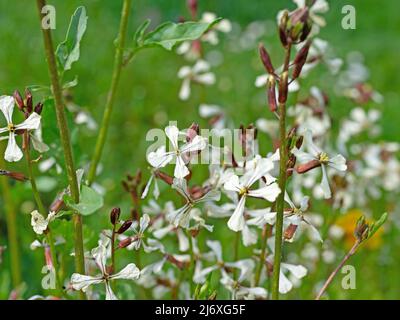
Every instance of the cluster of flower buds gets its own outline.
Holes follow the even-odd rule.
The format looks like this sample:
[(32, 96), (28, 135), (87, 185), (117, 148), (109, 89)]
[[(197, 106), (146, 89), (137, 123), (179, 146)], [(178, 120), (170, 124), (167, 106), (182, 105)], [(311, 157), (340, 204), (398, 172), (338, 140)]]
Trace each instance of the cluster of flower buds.
[(37, 103), (33, 108), (33, 99), (32, 94), (27, 88), (25, 91), (25, 98), (23, 98), (18, 90), (15, 90), (14, 95), (13, 93), (14, 98), (19, 110), (24, 113), (25, 118), (27, 119), (32, 112), (34, 112), (40, 115), (42, 111), (43, 107), (43, 105), (41, 102)]
[(286, 48), (289, 44), (293, 44), (300, 43), (306, 40), (307, 36), (310, 34), (312, 27), (312, 23), (309, 17), (309, 11), (308, 7), (302, 7), (304, 8), (299, 8), (294, 11), (290, 13), (286, 10), (284, 11), (280, 20), (279, 27), (279, 34), (282, 45)]

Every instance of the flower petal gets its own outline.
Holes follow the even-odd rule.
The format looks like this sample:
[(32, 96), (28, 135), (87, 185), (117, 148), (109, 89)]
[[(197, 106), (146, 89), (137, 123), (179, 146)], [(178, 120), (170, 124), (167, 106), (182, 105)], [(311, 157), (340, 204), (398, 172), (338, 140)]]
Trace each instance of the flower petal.
[(7, 147), (5, 152), (4, 159), (9, 162), (17, 162), (22, 159), (23, 155), (23, 154), (16, 142), (15, 135), (13, 132), (10, 132)]
[(85, 292), (90, 285), (97, 284), (104, 282), (104, 281), (103, 277), (93, 277), (91, 276), (74, 273), (71, 277), (71, 284), (74, 290), (81, 290)]
[(119, 279), (134, 280), (138, 279), (140, 275), (140, 271), (134, 263), (131, 263), (129, 264), (119, 272), (115, 274), (110, 276), (109, 279), (116, 280), (114, 279)]
[(236, 232), (243, 230), (245, 223), (244, 214), (243, 216), (245, 206), (246, 196), (242, 196), (236, 208), (228, 222), (228, 227), (232, 230)]
[(11, 123), (12, 123), (12, 117), (14, 106), (14, 98), (11, 96), (4, 96), (4, 95), (0, 97), (0, 109), (4, 115), (8, 124)]
[(281, 191), (277, 183), (273, 183), (269, 185), (255, 190), (250, 190), (248, 193), (249, 196), (253, 197), (266, 199), (268, 201), (272, 202), (276, 200)]
[(23, 122), (20, 124), (15, 126), (16, 129), (19, 130), (35, 130), (39, 128), (40, 126), (41, 116), (38, 114), (34, 112)]

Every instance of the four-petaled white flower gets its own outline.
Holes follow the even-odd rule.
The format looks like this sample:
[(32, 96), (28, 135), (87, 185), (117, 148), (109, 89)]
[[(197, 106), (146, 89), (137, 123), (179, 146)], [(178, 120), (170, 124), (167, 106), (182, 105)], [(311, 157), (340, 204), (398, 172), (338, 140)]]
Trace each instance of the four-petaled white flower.
[[(294, 147), (291, 152), (295, 155), (298, 161), (303, 164), (313, 161), (316, 161), (319, 166), (320, 164), (322, 171), (322, 177), (321, 186), (324, 193), (324, 197), (327, 199), (331, 197), (331, 192), (330, 188), (327, 174), (326, 169), (326, 165), (339, 171), (346, 171), (347, 169), (346, 160), (341, 154), (331, 157), (317, 146), (313, 143), (312, 134), (311, 130), (307, 130), (304, 136), (304, 140), (302, 145), (300, 149)], [(308, 152), (303, 151), (307, 150)]]
[(234, 191), (238, 193), (240, 197), (240, 199), (236, 208), (228, 222), (228, 227), (235, 232), (243, 230), (245, 223), (244, 213), (246, 198), (248, 197), (263, 198), (273, 203), (281, 191), (276, 182), (273, 182), (265, 186), (255, 190), (250, 189), (252, 185), (263, 177), (267, 175), (268, 172), (272, 170), (274, 166), (272, 160), (264, 158), (258, 160), (254, 168), (248, 171), (240, 178), (236, 175), (232, 175), (224, 185), (224, 188), (229, 191)]
[(172, 145), (172, 151), (166, 151), (166, 145), (159, 148), (154, 152), (149, 153), (148, 157), (148, 161), (153, 167), (158, 168), (164, 167), (175, 159), (176, 163), (174, 172), (174, 176), (179, 179), (182, 179), (190, 173), (186, 166), (186, 162), (190, 159), (190, 154), (200, 151), (206, 148), (207, 144), (206, 139), (198, 135), (193, 138), (191, 142), (187, 143), (180, 147), (179, 146), (178, 141), (180, 133), (178, 128), (175, 126), (168, 126), (165, 128), (165, 132)]
[(0, 128), (0, 134), (7, 132), (9, 133), (8, 137), (0, 137), (0, 140), (8, 139), (8, 144), (5, 152), (4, 159), (10, 162), (16, 162), (22, 159), (23, 154), (16, 141), (16, 131), (23, 130), (35, 130), (39, 128), (41, 119), (40, 115), (34, 112), (24, 121), (20, 124), (16, 125), (13, 123), (12, 118), (14, 107), (15, 102), (13, 96), (0, 96), (0, 109), (4, 115), (7, 122), (7, 127)]
[(288, 230), (293, 227), (293, 231), (287, 239), (289, 242), (293, 241), (296, 232), (299, 226), (303, 226), (309, 229), (312, 233), (312, 237), (316, 239), (321, 242), (323, 241), (319, 232), (315, 226), (307, 220), (305, 219), (304, 214), (307, 209), (308, 209), (309, 205), (309, 197), (305, 196), (301, 201), (300, 206), (296, 206), (291, 200), (288, 194), (286, 192), (285, 197), (285, 201), (290, 205), (291, 209), (290, 211), (285, 211), (285, 225), (288, 225)]
[(209, 72), (210, 67), (208, 63), (204, 60), (200, 60), (195, 63), (193, 67), (187, 66), (182, 66), (178, 72), (178, 77), (183, 80), (181, 88), (179, 94), (179, 98), (182, 100), (187, 100), (190, 96), (191, 89), (190, 87), (192, 81), (199, 84), (208, 85), (213, 85), (216, 79), (214, 73)]
[(218, 201), (220, 198), (220, 191), (213, 189), (205, 192), (205, 194), (198, 198), (193, 198), (190, 193), (188, 189), (187, 183), (185, 179), (179, 179), (175, 178), (173, 181), (172, 187), (176, 190), (185, 198), (186, 202), (184, 206), (178, 209), (171, 212), (167, 214), (167, 220), (171, 223), (176, 227), (180, 226), (184, 228), (189, 228), (189, 224), (193, 214), (192, 209), (199, 203), (211, 201)]
[(140, 275), (140, 271), (135, 264), (131, 263), (129, 264), (119, 272), (115, 274), (108, 274), (106, 266), (107, 253), (107, 249), (104, 245), (100, 244), (99, 246), (93, 249), (91, 253), (97, 265), (101, 272), (101, 274), (97, 276), (92, 276), (84, 275), (76, 273), (72, 274), (71, 279), (71, 284), (74, 290), (82, 290), (84, 293), (88, 288), (90, 286), (96, 284), (104, 283), (106, 288), (106, 300), (118, 300), (111, 288), (110, 281), (118, 279), (134, 280), (138, 279)]

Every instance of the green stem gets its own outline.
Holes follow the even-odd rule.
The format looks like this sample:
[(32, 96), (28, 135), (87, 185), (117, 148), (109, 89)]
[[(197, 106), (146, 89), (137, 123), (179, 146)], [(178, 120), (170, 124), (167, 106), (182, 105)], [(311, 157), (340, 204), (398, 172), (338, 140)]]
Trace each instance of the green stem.
[(262, 234), (261, 252), (260, 255), (259, 259), (260, 259), (258, 264), (255, 276), (255, 286), (256, 288), (259, 284), (263, 267), (265, 264), (266, 253), (267, 243), (269, 231), (270, 229), (268, 224), (266, 224), (263, 229)]
[[(63, 149), (68, 179), (72, 197), (77, 204), (79, 201), (79, 188), (74, 165), (69, 130), (67, 124), (62, 96), (62, 91), (58, 75), (56, 60), (54, 52), (54, 48), (50, 29), (46, 29), (42, 28), (42, 32), (50, 79), (51, 81), (55, 104), (57, 121), (60, 134), (61, 142)], [(74, 212), (73, 216), (75, 240), (75, 268), (77, 273), (85, 274), (84, 253), (82, 231), (82, 218), (78, 212)], [(36, 0), (40, 20), (43, 19), (42, 9), (46, 4), (46, 0)], [(81, 292), (79, 297), (83, 298), (86, 296)]]
[[(280, 151), (280, 164), (278, 185), (281, 191), (278, 197), (276, 204), (277, 212), (275, 230), (275, 246), (273, 270), (272, 295), (272, 299), (277, 300), (279, 299), (279, 283), (280, 269), (282, 250), (283, 221), (284, 205), (284, 198), (286, 187), (287, 167), (287, 158), (286, 135), (286, 103), (279, 103), (279, 122), (280, 144), (279, 153)], [(286, 49), (283, 72), (287, 72), (289, 68), (291, 47), (290, 43)]]
[(132, 1), (130, 0), (124, 0), (121, 16), (120, 24), (116, 47), (114, 62), (114, 67), (112, 75), (110, 90), (109, 91), (106, 102), (102, 121), (90, 167), (87, 180), (89, 185), (92, 184), (96, 176), (97, 167), (99, 163), (103, 150), (110, 124), (111, 116), (115, 100), (118, 85), (123, 64), (123, 57), (128, 20)]
[[(238, 261), (239, 257), (239, 249), (241, 237), (241, 232), (236, 232), (234, 242), (234, 248), (233, 257), (233, 261)], [(235, 267), (233, 274), (233, 279), (236, 280), (237, 278), (237, 271)]]
[[(44, 205), (37, 187), (36, 181), (33, 170), (32, 162), (30, 154), (29, 137), (28, 133), (26, 131), (24, 134), (24, 151), (27, 164), (28, 174), (30, 182), (33, 195), (39, 211), (42, 216), (47, 218), (48, 213)], [(59, 276), (58, 267), (57, 257), (54, 242), (51, 231), (49, 225), (46, 231), (46, 236), (50, 249), (51, 257), (54, 270), (56, 277), (56, 288), (60, 296), (62, 296), (63, 292)]]
[[(1, 175), (0, 179), (2, 195), (4, 205), (4, 209), (6, 216), (7, 231), (8, 239), (8, 245), (10, 253), (10, 267), (13, 287), (15, 288), (22, 283), (20, 257), (17, 232), (16, 212), (13, 200), (11, 195), (10, 186), (7, 177)], [(3, 156), (0, 156), (0, 167), (5, 170), (5, 162)], [(3, 155), (4, 147), (2, 145), (0, 154)]]
[(337, 267), (330, 275), (326, 281), (318, 294), (315, 299), (316, 300), (320, 300), (321, 297), (328, 287), (336, 275), (350, 257), (354, 255), (361, 243), (361, 242), (357, 240), (354, 244), (350, 250), (345, 256)]

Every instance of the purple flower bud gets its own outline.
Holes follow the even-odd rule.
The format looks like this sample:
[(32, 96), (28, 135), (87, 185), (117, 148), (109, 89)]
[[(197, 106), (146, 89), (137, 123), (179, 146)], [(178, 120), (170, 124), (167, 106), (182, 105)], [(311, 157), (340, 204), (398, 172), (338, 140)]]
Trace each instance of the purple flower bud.
[(19, 110), (24, 111), (25, 105), (22, 97), (19, 91), (17, 90), (15, 90), (13, 95), (16, 103), (18, 107)]
[(121, 210), (120, 208), (116, 207), (111, 210), (110, 216), (110, 220), (113, 225), (115, 225), (118, 221), (120, 216)]
[(118, 234), (122, 234), (129, 229), (132, 224), (132, 220), (129, 220), (125, 221), (117, 231)]
[(274, 76), (271, 75), (268, 79), (267, 85), (268, 89), (267, 91), (268, 99), (268, 104), (271, 112), (275, 112), (277, 110), (276, 91), (275, 84), (275, 80)]
[(40, 115), (42, 113), (43, 107), (43, 105), (40, 101), (34, 108), (34, 112)]
[(286, 71), (282, 73), (279, 83), (279, 97), (278, 99), (279, 103), (284, 103), (287, 101), (288, 93), (288, 72)]
[(259, 52), (261, 60), (266, 70), (269, 74), (275, 74), (275, 71), (270, 58), (269, 54), (263, 45), (260, 42), (259, 47)]
[(25, 105), (27, 109), (27, 112), (30, 114), (32, 112), (33, 108), (33, 103), (32, 99), (33, 100), (31, 92), (27, 89), (25, 91)]

